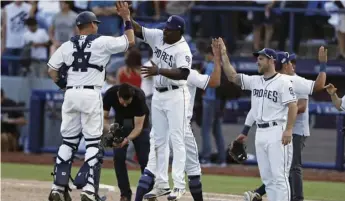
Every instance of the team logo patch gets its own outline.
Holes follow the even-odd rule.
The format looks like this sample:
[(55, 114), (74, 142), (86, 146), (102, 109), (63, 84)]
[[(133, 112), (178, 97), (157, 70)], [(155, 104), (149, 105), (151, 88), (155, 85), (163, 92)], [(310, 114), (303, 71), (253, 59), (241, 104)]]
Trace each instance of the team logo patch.
[(187, 56), (185, 58), (188, 63), (189, 65), (191, 60), (190, 58), (191, 57)]

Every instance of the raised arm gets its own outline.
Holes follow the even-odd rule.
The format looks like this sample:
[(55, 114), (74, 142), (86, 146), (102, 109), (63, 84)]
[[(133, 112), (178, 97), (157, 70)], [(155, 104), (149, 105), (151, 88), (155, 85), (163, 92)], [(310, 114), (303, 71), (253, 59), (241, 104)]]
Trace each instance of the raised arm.
[(341, 100), (338, 96), (336, 92), (337, 91), (337, 87), (336, 89), (333, 84), (332, 85), (331, 83), (326, 86), (325, 85), (325, 89), (326, 89), (328, 93), (331, 97), (332, 102), (336, 108), (340, 111), (345, 110), (345, 97), (344, 99), (345, 95)]
[(317, 79), (316, 79), (314, 84), (313, 91), (314, 92), (320, 91), (324, 89), (326, 80), (326, 75), (327, 53), (327, 49), (326, 49), (322, 46), (319, 48), (318, 57), (320, 64), (320, 70)]
[(132, 18), (131, 17), (132, 26), (133, 24), (134, 35), (139, 38), (141, 39), (145, 39), (143, 37), (142, 30), (142, 26), (138, 23)]
[(117, 13), (121, 16), (124, 21), (125, 25), (125, 31), (124, 33), (127, 37), (129, 45), (129, 47), (131, 47), (135, 45), (135, 38), (133, 28), (133, 26), (131, 22), (130, 15), (130, 11), (128, 5), (128, 4), (129, 3), (120, 1), (116, 3)]
[(242, 87), (241, 77), (240, 74), (237, 73), (235, 69), (231, 64), (228, 56), (227, 53), (226, 47), (222, 39), (220, 37), (219, 43), (221, 51), (221, 59), (223, 63), (223, 69), (225, 74), (229, 81), (234, 83), (237, 85)]

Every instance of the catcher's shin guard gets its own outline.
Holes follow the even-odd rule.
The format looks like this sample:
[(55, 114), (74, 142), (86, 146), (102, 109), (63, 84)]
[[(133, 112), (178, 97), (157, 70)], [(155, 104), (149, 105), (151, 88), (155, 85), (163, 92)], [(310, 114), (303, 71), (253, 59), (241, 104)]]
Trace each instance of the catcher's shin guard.
[(138, 186), (136, 192), (135, 201), (142, 201), (145, 194), (151, 191), (153, 187), (154, 183), (155, 177), (153, 173), (146, 169), (145, 169), (143, 173), (140, 178)]
[(190, 191), (194, 200), (195, 201), (203, 201), (202, 186), (200, 175), (196, 175), (194, 176), (188, 176), (188, 183)]
[(56, 157), (56, 161), (52, 175), (54, 176), (54, 184), (58, 186), (67, 188), (69, 187), (68, 185), (70, 177), (71, 169), (75, 153), (77, 151), (79, 140), (80, 142), (80, 137), (79, 135), (74, 137), (63, 138), (63, 142), (61, 146), (59, 148), (58, 153)]
[[(101, 200), (98, 195), (99, 185), (101, 173), (101, 167), (103, 162), (103, 158), (104, 152), (103, 147), (100, 146), (99, 143), (100, 138), (96, 138), (92, 139), (85, 139), (87, 145), (86, 146), (85, 162), (84, 163), (78, 172), (75, 178), (73, 183), (77, 188), (78, 189), (82, 189), (86, 192), (93, 193), (96, 198), (96, 200)], [(94, 143), (89, 143), (92, 142)]]

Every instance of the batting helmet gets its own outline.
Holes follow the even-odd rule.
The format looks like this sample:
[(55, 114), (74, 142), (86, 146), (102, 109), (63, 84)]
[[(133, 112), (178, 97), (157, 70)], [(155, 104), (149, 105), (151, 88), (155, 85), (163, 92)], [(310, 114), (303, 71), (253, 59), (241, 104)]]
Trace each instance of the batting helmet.
[(99, 23), (100, 23), (99, 19), (98, 21), (96, 15), (92, 12), (88, 11), (84, 11), (84, 12), (79, 13), (76, 19), (76, 24), (77, 26), (85, 24), (91, 23), (93, 22), (98, 24)]

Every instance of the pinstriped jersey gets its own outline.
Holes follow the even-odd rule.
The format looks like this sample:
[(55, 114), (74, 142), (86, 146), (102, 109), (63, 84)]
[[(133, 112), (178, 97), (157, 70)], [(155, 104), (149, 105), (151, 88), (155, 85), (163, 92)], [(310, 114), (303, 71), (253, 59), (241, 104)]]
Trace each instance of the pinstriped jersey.
[(290, 80), (278, 73), (277, 74), (268, 79), (266, 79), (262, 76), (255, 75), (251, 76), (243, 74), (240, 74), (242, 85), (241, 83), (242, 90), (251, 90), (251, 104), (252, 112), (254, 120), (258, 123), (262, 123), (276, 121), (286, 122), (288, 109), (287, 104), (296, 101), (296, 95), (293, 88)]
[(201, 74), (197, 71), (191, 68), (190, 73), (187, 79), (187, 84), (190, 95), (190, 102), (188, 110), (187, 117), (189, 123), (193, 115), (194, 101), (195, 100), (196, 88), (199, 88), (205, 90), (208, 85), (208, 84), (210, 77), (210, 76), (203, 74)]
[[(189, 47), (183, 36), (180, 40), (173, 44), (167, 44), (163, 42), (163, 31), (158, 29), (150, 29), (142, 27), (142, 31), (144, 42), (148, 44), (152, 48), (153, 54), (152, 61), (160, 68), (186, 68), (190, 69), (192, 64), (192, 55)], [(186, 85), (186, 80), (172, 80), (166, 77), (159, 75), (154, 76), (154, 87), (166, 87), (171, 85), (182, 86)]]

